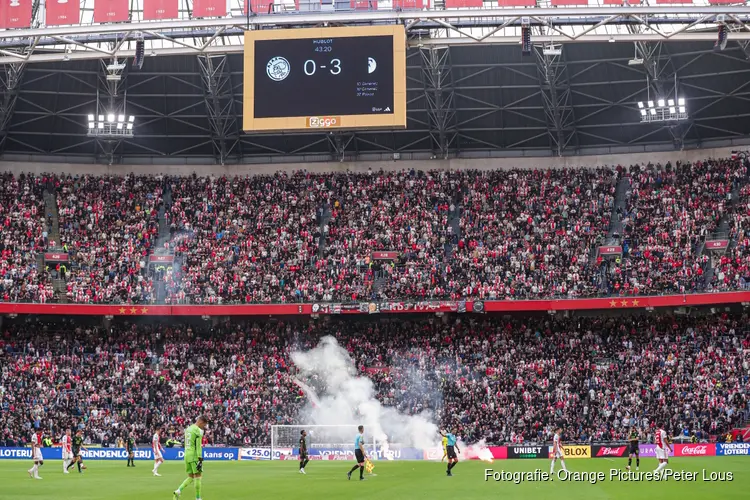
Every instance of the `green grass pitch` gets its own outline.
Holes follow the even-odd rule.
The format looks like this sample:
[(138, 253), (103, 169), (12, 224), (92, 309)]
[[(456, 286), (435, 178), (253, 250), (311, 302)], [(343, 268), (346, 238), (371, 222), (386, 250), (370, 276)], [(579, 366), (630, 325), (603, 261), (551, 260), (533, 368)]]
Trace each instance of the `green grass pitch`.
[[(203, 500), (292, 499), (357, 499), (390, 500), (409, 499), (485, 499), (489, 498), (522, 499), (586, 500), (607, 499), (648, 500), (652, 498), (663, 500), (725, 500), (750, 498), (750, 457), (695, 457), (670, 459), (671, 470), (697, 472), (697, 479), (689, 482), (646, 482), (628, 483), (609, 480), (609, 471), (613, 468), (623, 469), (626, 463), (623, 459), (567, 460), (569, 470), (579, 472), (602, 472), (608, 477), (597, 484), (571, 481), (527, 482), (517, 484), (484, 480), (485, 469), (525, 472), (549, 471), (548, 460), (500, 460), (490, 464), (479, 462), (462, 462), (455, 468), (453, 477), (445, 477), (445, 464), (418, 461), (376, 462), (373, 476), (366, 476), (367, 481), (347, 480), (346, 473), (353, 463), (342, 461), (311, 461), (307, 468), (308, 475), (298, 474), (298, 462), (206, 462), (203, 483)], [(136, 468), (127, 468), (124, 461), (87, 461), (88, 470), (82, 475), (72, 470), (70, 475), (63, 475), (61, 461), (47, 461), (40, 471), (41, 481), (29, 479), (26, 471), (31, 465), (25, 461), (1, 461), (0, 466), (0, 500), (171, 500), (173, 491), (185, 478), (183, 462), (166, 462), (160, 469), (161, 477), (151, 476), (152, 462), (139, 461)], [(709, 473), (732, 473), (733, 481), (703, 481), (703, 470)], [(656, 459), (643, 459), (640, 472), (654, 470)], [(182, 500), (194, 500), (194, 491), (191, 486), (182, 495)]]

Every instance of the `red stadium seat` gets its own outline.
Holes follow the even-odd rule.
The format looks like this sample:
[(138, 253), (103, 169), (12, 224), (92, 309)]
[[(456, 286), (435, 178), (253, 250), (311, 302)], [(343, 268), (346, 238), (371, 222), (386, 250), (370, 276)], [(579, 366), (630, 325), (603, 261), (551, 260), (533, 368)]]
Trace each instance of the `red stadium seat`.
[(536, 0), (498, 0), (498, 5), (501, 7), (533, 7), (537, 5)]
[(483, 7), (483, 0), (445, 0), (445, 8), (471, 8), (476, 7), (480, 8)]
[(350, 0), (350, 4), (352, 9), (357, 10), (371, 10), (373, 11), (378, 9), (378, 0)]
[(429, 0), (426, 1), (422, 0), (393, 0), (392, 5), (394, 9), (401, 10), (421, 10), (425, 8), (425, 6), (429, 6)]
[(588, 0), (551, 0), (551, 6), (588, 6)]

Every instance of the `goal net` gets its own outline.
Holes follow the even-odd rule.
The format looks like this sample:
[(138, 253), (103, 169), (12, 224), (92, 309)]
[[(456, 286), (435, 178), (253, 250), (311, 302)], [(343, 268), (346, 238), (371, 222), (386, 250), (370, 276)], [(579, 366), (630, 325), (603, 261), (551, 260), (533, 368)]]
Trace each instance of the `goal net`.
[[(357, 425), (271, 425), (271, 460), (278, 459), (277, 455), (297, 455), (302, 429), (307, 432), (306, 442), (308, 450), (326, 450), (330, 451), (341, 450), (353, 453), (354, 449), (354, 440), (358, 430)], [(375, 437), (365, 435), (365, 447), (369, 455), (376, 450)]]

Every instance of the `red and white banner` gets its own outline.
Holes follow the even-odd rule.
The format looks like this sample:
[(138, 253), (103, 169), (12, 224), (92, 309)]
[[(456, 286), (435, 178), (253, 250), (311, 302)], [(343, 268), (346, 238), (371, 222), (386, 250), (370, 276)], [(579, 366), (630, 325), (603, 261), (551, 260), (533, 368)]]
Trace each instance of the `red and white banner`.
[(689, 444), (673, 444), (674, 452), (674, 456), (680, 457), (697, 456), (716, 456), (716, 443), (691, 443)]
[(46, 7), (46, 15), (45, 22), (47, 26), (62, 25), (71, 25), (80, 23), (80, 5), (79, 0), (47, 0)]
[(227, 7), (226, 0), (193, 0), (193, 18), (199, 18), (222, 17), (227, 15)]
[(45, 261), (62, 262), (67, 262), (69, 259), (69, 254), (62, 252), (50, 252), (44, 254)]
[[(391, 313), (433, 313), (440, 312), (473, 313), (585, 310), (658, 307), (683, 307), (734, 304), (750, 301), (750, 292), (721, 292), (719, 293), (654, 296), (629, 296), (586, 299), (505, 300), (477, 301), (393, 302), (339, 304), (341, 314), (345, 311), (355, 314)], [(290, 304), (188, 305), (153, 305), (149, 306), (70, 304), (44, 304), (0, 302), (0, 314), (23, 314), (86, 315), (94, 316), (117, 315), (123, 316), (142, 315), (175, 316), (267, 316), (329, 314), (336, 313), (336, 309), (327, 304), (296, 303)]]
[(721, 240), (707, 240), (706, 243), (705, 248), (709, 250), (726, 250), (728, 246), (729, 241), (725, 239)]
[(178, 0), (144, 0), (143, 5), (143, 20), (155, 20), (174, 19), (178, 17)]
[(620, 246), (600, 246), (599, 249), (599, 254), (602, 255), (618, 255), (622, 254), (622, 247)]
[(244, 0), (244, 13), (247, 14), (248, 10), (248, 3), (250, 3), (250, 12), (258, 14), (264, 14), (271, 13), (273, 8), (274, 0)]
[(153, 255), (153, 254), (149, 256), (149, 262), (152, 263), (173, 263), (174, 261), (174, 255)]
[(33, 0), (18, 0), (14, 1), (6, 0), (0, 4), (0, 29), (16, 29), (29, 28), (31, 25), (31, 21), (33, 5)]
[(490, 446), (489, 449), (492, 454), (493, 459), (507, 459), (508, 457), (507, 446)]
[(129, 0), (96, 0), (94, 4), (94, 23), (124, 22), (129, 20)]
[(377, 260), (394, 260), (399, 257), (399, 253), (395, 251), (373, 251), (371, 255), (372, 259)]

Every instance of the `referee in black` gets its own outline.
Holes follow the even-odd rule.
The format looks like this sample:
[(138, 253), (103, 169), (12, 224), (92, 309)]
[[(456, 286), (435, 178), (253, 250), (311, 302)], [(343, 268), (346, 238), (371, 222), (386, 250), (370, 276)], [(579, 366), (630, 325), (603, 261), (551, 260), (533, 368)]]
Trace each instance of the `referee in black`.
[(309, 461), (307, 449), (307, 445), (306, 438), (307, 435), (305, 430), (301, 430), (301, 436), (299, 442), (299, 456), (300, 460), (299, 469), (301, 474), (306, 474), (305, 467)]

